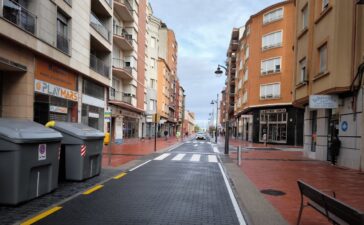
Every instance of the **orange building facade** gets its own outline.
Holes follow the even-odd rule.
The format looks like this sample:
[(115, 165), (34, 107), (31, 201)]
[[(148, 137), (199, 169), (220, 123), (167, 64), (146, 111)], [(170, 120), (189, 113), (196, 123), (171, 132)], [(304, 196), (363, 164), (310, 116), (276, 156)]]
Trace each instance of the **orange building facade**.
[(263, 142), (296, 145), (302, 145), (303, 121), (303, 110), (293, 107), (292, 86), (293, 79), (294, 55), (293, 45), (294, 43), (295, 9), (292, 1), (285, 1), (269, 6), (251, 17), (246, 23), (244, 28), (240, 29), (239, 48), (237, 52), (235, 86), (235, 96), (233, 130), (233, 135), (252, 142)]

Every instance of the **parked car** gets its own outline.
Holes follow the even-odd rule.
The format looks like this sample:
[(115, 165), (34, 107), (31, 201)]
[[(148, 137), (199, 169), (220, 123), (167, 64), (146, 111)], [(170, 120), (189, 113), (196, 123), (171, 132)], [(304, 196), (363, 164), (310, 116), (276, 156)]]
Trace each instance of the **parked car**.
[(206, 136), (205, 133), (201, 132), (198, 132), (196, 136), (196, 140), (206, 140)]

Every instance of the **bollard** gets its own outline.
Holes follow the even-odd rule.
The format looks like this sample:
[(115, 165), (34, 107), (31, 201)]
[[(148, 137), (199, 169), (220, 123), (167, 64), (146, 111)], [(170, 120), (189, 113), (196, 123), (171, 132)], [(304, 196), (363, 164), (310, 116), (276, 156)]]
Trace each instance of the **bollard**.
[(241, 148), (239, 145), (237, 148), (237, 163), (240, 167), (241, 163)]

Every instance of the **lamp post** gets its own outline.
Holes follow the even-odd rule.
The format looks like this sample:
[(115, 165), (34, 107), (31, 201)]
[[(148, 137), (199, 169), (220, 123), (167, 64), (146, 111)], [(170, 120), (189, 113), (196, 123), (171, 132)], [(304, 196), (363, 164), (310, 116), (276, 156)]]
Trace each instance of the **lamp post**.
[[(230, 105), (226, 104), (225, 125), (225, 139), (224, 154), (228, 155), (229, 153), (229, 114), (228, 116), (229, 110), (228, 106)], [(227, 68), (225, 66), (219, 65), (218, 66), (215, 72), (216, 76), (220, 77), (223, 73), (224, 72), (220, 69), (223, 68), (227, 73)]]
[(217, 94), (217, 98), (216, 100), (212, 100), (211, 103), (213, 106), (216, 102), (216, 117), (215, 132), (215, 143), (217, 143), (217, 136), (218, 132), (217, 134), (218, 120), (218, 108), (219, 110), (218, 105), (219, 94)]

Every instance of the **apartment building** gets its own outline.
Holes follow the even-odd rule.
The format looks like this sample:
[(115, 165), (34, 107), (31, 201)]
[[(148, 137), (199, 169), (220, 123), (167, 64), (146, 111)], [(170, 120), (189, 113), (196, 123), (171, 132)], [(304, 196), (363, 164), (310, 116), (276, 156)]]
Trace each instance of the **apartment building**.
[(303, 121), (303, 110), (293, 106), (292, 86), (293, 74), (293, 64), (294, 52), (292, 48), (294, 41), (294, 30), (295, 10), (293, 1), (284, 1), (270, 6), (251, 16), (245, 24), (243, 33), (239, 41), (239, 46), (237, 63), (234, 115), (236, 119), (237, 129), (236, 135), (244, 140), (251, 141), (255, 143), (262, 142), (279, 144), (302, 145)]
[(104, 130), (104, 110), (107, 106), (107, 90), (111, 83), (112, 38), (111, 33), (113, 13), (111, 1), (100, 0), (72, 1), (1, 0), (0, 5), (0, 117), (6, 117), (33, 120), (44, 124), (50, 120), (81, 122), (97, 129)]
[(165, 23), (161, 23), (161, 27), (159, 30), (159, 40), (158, 63), (158, 111), (162, 119), (159, 131), (164, 132), (165, 130), (171, 135), (175, 135), (177, 128), (177, 123), (178, 107), (177, 109), (179, 98), (179, 93), (177, 71), (177, 52), (178, 47), (174, 32), (167, 27)]
[(364, 9), (363, 2), (357, 1), (325, 0), (295, 0), (296, 13), (294, 77), (294, 105), (304, 107), (304, 154), (311, 158), (325, 161), (331, 159), (329, 147), (333, 136), (338, 135), (341, 145), (338, 161), (340, 166), (363, 170), (364, 166), (364, 154), (362, 133), (363, 121), (363, 90), (362, 81), (364, 62)]
[(190, 135), (194, 133), (195, 129), (195, 115), (194, 113), (187, 110), (186, 109), (185, 114), (183, 129), (183, 134), (187, 134)]

